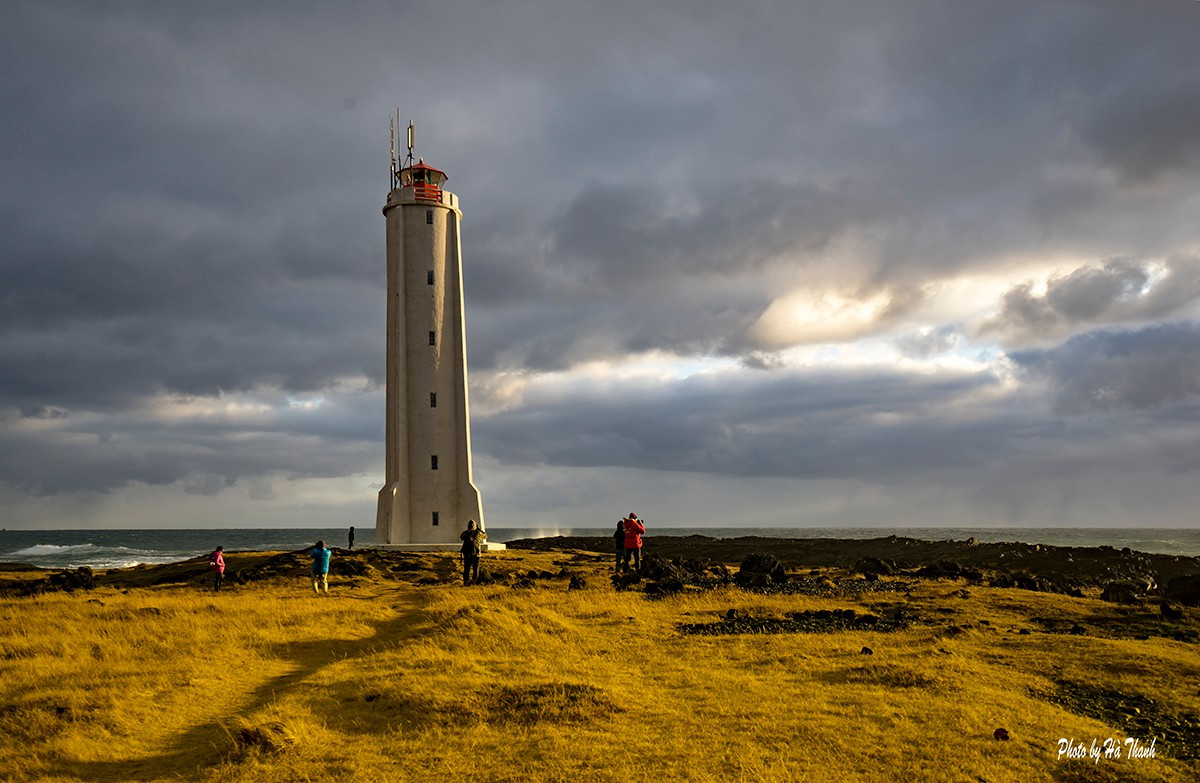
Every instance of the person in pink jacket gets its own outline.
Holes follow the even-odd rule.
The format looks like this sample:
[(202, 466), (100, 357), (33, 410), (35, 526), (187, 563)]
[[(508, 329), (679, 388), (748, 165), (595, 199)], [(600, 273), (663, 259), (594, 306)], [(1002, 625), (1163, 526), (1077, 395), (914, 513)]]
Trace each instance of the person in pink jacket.
[(210, 568), (214, 573), (214, 590), (219, 591), (222, 583), (225, 570), (225, 563), (223, 555), (223, 546), (218, 546), (210, 555)]
[(634, 571), (640, 571), (641, 560), (640, 556), (642, 545), (642, 536), (645, 532), (644, 523), (640, 521), (635, 513), (631, 512), (623, 521), (624, 533), (624, 551), (622, 565), (622, 570), (627, 571), (630, 559), (634, 560)]

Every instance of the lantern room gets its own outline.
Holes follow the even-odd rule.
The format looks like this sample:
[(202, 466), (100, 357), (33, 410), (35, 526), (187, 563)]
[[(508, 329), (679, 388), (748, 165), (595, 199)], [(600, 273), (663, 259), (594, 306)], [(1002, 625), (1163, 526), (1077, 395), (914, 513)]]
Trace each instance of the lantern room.
[(399, 181), (399, 186), (404, 188), (411, 187), (417, 200), (441, 202), (441, 189), (448, 177), (445, 173), (424, 163), (422, 158), (415, 164), (403, 169), (398, 173)]

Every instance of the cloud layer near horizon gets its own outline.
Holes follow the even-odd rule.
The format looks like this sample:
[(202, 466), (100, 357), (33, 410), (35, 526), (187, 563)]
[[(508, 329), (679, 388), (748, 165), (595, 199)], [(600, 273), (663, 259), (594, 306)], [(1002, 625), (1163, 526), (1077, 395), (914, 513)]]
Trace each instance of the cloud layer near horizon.
[(1200, 461), (1200, 76), (1200, 7), (1057, 0), (1047, 3), (608, 4), (601, 6), (352, 3), (330, 10), (279, 6), (44, 3), (7, 11), (0, 32), (0, 216), (0, 510), (8, 524), (208, 524), (213, 510), (251, 525), (370, 518), (382, 464), (383, 226), (378, 212), (386, 190), (386, 119), (396, 104), (417, 123), (418, 152), (447, 171), (461, 200), (477, 471), (492, 527), (600, 524), (629, 499), (666, 524), (1144, 524), (1191, 523)]

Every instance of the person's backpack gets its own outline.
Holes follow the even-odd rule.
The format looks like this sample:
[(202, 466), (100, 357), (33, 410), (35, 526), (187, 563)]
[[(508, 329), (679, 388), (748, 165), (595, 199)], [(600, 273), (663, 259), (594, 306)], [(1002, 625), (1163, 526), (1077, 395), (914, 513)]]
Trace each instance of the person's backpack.
[(468, 535), (464, 538), (461, 550), (462, 556), (479, 557), (481, 553), (481, 547), (477, 531), (474, 535)]

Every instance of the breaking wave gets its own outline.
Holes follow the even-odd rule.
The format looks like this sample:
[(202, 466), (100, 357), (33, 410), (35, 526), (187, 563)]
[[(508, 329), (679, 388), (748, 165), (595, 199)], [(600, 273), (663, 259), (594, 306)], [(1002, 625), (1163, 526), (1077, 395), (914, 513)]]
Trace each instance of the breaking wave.
[(122, 568), (143, 564), (156, 564), (172, 562), (195, 555), (192, 553), (179, 553), (140, 549), (121, 546), (101, 546), (91, 543), (66, 545), (37, 544), (5, 553), (0, 558), (4, 560), (26, 562), (31, 565), (49, 568), (74, 568), (85, 566), (95, 569)]

